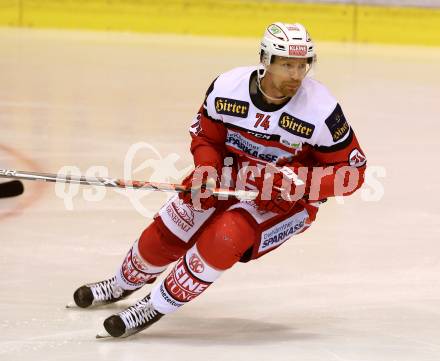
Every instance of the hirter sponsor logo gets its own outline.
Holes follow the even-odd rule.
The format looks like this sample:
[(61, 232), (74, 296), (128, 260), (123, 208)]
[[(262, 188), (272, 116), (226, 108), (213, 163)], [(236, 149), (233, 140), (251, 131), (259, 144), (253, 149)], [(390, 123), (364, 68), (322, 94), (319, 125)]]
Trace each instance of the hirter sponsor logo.
[(332, 136), (334, 142), (336, 142), (343, 138), (348, 132), (350, 128), (339, 104), (338, 104), (335, 109), (332, 113), (325, 121), (326, 124), (329, 129)]
[(203, 292), (211, 283), (202, 281), (191, 274), (188, 269), (185, 263), (184, 258), (181, 258), (175, 266), (172, 271), (165, 280), (165, 284), (166, 290), (176, 301), (181, 302), (187, 302), (193, 299)]
[(309, 139), (312, 137), (315, 127), (313, 124), (300, 120), (289, 114), (283, 113), (279, 120), (279, 126), (283, 129), (293, 134), (303, 138)]
[(249, 102), (226, 98), (217, 97), (215, 99), (215, 108), (218, 113), (242, 118), (246, 118), (248, 116), (249, 106)]
[(290, 45), (289, 48), (289, 55), (292, 56), (305, 56), (307, 53), (307, 46), (305, 45)]
[(349, 126), (347, 122), (344, 122), (338, 129), (337, 128), (333, 134), (332, 132), (332, 136), (334, 141), (338, 141), (340, 139), (348, 132), (349, 128)]
[(192, 254), (189, 260), (189, 266), (191, 270), (195, 273), (202, 273), (204, 270), (204, 265), (202, 261), (197, 254)]
[(366, 162), (366, 157), (356, 148), (353, 150), (352, 150), (349, 156), (349, 162), (350, 166), (356, 167), (360, 167), (364, 165)]

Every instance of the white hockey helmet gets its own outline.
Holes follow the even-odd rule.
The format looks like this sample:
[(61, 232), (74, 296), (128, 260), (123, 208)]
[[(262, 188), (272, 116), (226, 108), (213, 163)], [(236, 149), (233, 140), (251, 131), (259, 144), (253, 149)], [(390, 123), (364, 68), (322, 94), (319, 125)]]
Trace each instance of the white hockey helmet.
[(269, 25), (264, 34), (260, 47), (260, 60), (265, 69), (270, 64), (274, 55), (283, 57), (294, 58), (304, 58), (308, 59), (308, 63), (311, 65), (315, 59), (315, 54), (314, 45), (311, 38), (303, 25), (298, 23), (290, 24), (278, 22)]

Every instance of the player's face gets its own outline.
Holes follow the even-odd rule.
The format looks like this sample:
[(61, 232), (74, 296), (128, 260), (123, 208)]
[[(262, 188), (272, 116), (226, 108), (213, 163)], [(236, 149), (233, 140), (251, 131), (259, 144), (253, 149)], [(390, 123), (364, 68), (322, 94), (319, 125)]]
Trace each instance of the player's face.
[(307, 59), (290, 58), (280, 57), (275, 57), (274, 61), (270, 65), (267, 70), (270, 75), (274, 88), (281, 94), (287, 97), (291, 97), (295, 95), (301, 85), (301, 83), (311, 66), (307, 63)]

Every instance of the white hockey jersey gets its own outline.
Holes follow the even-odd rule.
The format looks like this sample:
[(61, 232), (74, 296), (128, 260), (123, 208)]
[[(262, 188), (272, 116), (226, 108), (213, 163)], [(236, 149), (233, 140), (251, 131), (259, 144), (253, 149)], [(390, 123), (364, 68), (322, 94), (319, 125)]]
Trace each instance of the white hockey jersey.
[(282, 105), (267, 104), (256, 85), (257, 67), (240, 67), (222, 74), (212, 83), (206, 95), (205, 101), (190, 129), (193, 141), (191, 147), (196, 165), (212, 165), (220, 169), (224, 157), (229, 154), (238, 159), (238, 166), (244, 162), (262, 164), (269, 162), (279, 165), (287, 165), (292, 162), (298, 162), (302, 165), (311, 167), (318, 166), (334, 166), (333, 177), (327, 177), (324, 181), (322, 198), (334, 195), (330, 189), (333, 184), (335, 172), (342, 166), (356, 166), (362, 173), (365, 168), (366, 159), (349, 124), (346, 119), (339, 104), (323, 84), (306, 76), (296, 94)]

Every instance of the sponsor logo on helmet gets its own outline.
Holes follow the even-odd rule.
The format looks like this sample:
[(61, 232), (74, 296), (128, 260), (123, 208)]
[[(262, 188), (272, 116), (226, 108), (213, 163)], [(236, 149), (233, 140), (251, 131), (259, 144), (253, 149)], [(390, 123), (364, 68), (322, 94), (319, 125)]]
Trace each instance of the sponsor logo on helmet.
[(284, 112), (279, 119), (279, 126), (283, 129), (293, 134), (303, 138), (309, 139), (312, 137), (315, 127), (314, 125), (296, 118)]
[(296, 26), (287, 26), (287, 29), (290, 31), (300, 31), (300, 29)]
[(215, 99), (215, 108), (218, 114), (222, 114), (244, 118), (248, 117), (249, 106), (248, 102), (233, 99), (217, 97)]
[(274, 25), (270, 26), (268, 30), (270, 30), (268, 31), (274, 35), (281, 33), (282, 31), (277, 25)]
[(289, 45), (289, 55), (292, 56), (305, 56), (307, 53), (307, 46), (305, 45)]
[(267, 29), (269, 33), (270, 34), (276, 38), (282, 40), (286, 41), (287, 39), (288, 41), (287, 36), (285, 33), (278, 25), (274, 24), (270, 26)]
[(350, 128), (343, 113), (341, 108), (338, 104), (333, 112), (325, 121), (326, 124), (329, 129), (332, 136), (334, 142), (338, 141), (344, 137), (348, 132)]
[(356, 167), (360, 167), (363, 166), (366, 162), (366, 158), (361, 152), (361, 151), (356, 148), (353, 150), (352, 150), (349, 156), (349, 162), (350, 166)]

